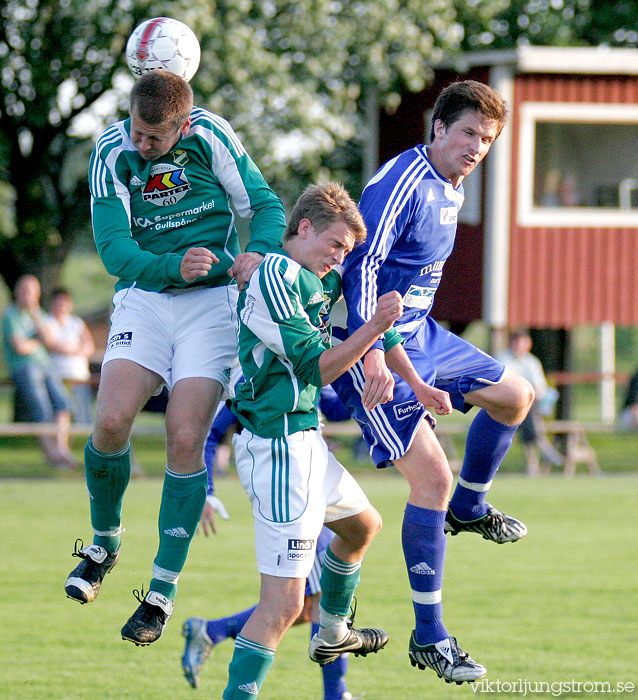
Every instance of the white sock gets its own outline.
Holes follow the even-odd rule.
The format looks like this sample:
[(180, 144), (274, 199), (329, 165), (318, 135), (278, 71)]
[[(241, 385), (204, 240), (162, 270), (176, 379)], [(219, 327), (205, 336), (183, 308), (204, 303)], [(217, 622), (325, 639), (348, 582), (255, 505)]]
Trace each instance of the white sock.
[(345, 616), (331, 614), (326, 612), (320, 606), (319, 627), (318, 636), (323, 640), (329, 644), (335, 644), (343, 640), (348, 633), (348, 629)]

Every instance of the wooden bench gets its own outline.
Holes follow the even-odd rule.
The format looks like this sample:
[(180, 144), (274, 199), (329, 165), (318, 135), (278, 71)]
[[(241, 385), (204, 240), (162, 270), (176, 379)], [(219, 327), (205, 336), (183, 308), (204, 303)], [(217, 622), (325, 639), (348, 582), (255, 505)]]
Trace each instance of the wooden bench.
[[(460, 472), (462, 461), (459, 456), (452, 438), (453, 435), (461, 435), (466, 432), (467, 426), (463, 424), (447, 423), (438, 422), (435, 433), (448, 459), (451, 470), (455, 473)], [(322, 428), (323, 434), (328, 437), (335, 436), (355, 437), (361, 435), (361, 431), (357, 423), (353, 420), (337, 423), (326, 422)]]
[[(564, 436), (565, 440), (564, 446), (565, 456), (564, 475), (573, 477), (579, 464), (585, 464), (592, 475), (601, 473), (595, 451), (587, 439), (587, 432), (614, 432), (614, 426), (596, 423), (587, 424), (579, 421), (561, 420), (545, 421), (545, 427), (549, 437), (556, 435)], [(461, 461), (452, 436), (465, 434), (468, 428), (467, 424), (449, 423), (440, 420), (437, 424), (435, 432), (445, 452), (453, 472), (457, 474), (461, 467)], [(326, 436), (357, 436), (361, 433), (356, 421), (347, 421), (342, 423), (326, 423), (323, 431)]]
[[(545, 421), (545, 426), (548, 436), (564, 436), (565, 465), (564, 472), (566, 476), (574, 475), (579, 464), (585, 464), (591, 474), (601, 474), (595, 451), (587, 439), (587, 432), (613, 432), (616, 428), (611, 425), (565, 420)], [(458, 473), (461, 467), (461, 461), (452, 436), (466, 434), (468, 424), (439, 421), (435, 433), (445, 452), (453, 472)], [(18, 422), (16, 423), (0, 423), (0, 436), (30, 436), (55, 435), (57, 431), (56, 423), (42, 423)], [(353, 420), (337, 423), (326, 423), (323, 428), (324, 435), (328, 437), (355, 437), (360, 435), (359, 425)], [(133, 428), (133, 435), (159, 435), (164, 433), (164, 424), (142, 424), (135, 422)], [(88, 436), (92, 429), (91, 425), (71, 424), (70, 435)]]
[(563, 420), (545, 421), (545, 427), (548, 435), (557, 435), (565, 437), (564, 449), (565, 457), (564, 472), (565, 476), (573, 476), (576, 472), (577, 465), (582, 463), (586, 465), (590, 473), (598, 475), (601, 471), (595, 451), (587, 439), (587, 432), (611, 432), (614, 427), (601, 424), (587, 424), (577, 421)]
[[(56, 435), (58, 431), (57, 425), (53, 423), (15, 422), (11, 423), (0, 423), (0, 436), (33, 436)], [(132, 433), (135, 435), (158, 435), (164, 433), (164, 425), (140, 425), (134, 424)], [(89, 424), (72, 424), (69, 429), (70, 435), (80, 435), (89, 436), (93, 426)]]

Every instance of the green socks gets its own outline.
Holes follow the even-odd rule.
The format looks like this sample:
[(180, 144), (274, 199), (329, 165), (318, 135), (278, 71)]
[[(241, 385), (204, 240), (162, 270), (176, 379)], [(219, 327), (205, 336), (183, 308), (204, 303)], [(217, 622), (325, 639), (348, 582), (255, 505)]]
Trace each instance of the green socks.
[(259, 692), (274, 660), (275, 650), (262, 645), (237, 635), (233, 656), (229, 668), (229, 679), (228, 684), (223, 694), (223, 700), (254, 700)]
[(191, 541), (197, 529), (206, 498), (207, 484), (207, 469), (191, 474), (179, 474), (166, 468), (159, 518), (159, 546), (153, 567), (153, 577), (150, 583), (150, 590), (163, 594), (171, 600), (175, 598), (178, 578), (185, 563)]
[(129, 481), (131, 468), (130, 444), (118, 453), (106, 454), (94, 449), (90, 436), (84, 451), (86, 480), (90, 498), (91, 521), (94, 532), (93, 543), (102, 546), (110, 553), (117, 551), (120, 545), (122, 500)]
[(322, 593), (320, 607), (329, 614), (340, 616), (348, 616), (352, 599), (360, 578), (361, 562), (351, 563), (346, 563), (337, 558), (328, 546), (325, 556), (320, 582)]

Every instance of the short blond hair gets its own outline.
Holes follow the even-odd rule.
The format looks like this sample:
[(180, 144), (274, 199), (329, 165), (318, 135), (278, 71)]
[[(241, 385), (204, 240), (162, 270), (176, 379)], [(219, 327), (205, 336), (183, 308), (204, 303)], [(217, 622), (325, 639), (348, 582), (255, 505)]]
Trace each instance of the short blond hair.
[(285, 234), (284, 240), (288, 240), (297, 234), (299, 225), (302, 219), (309, 219), (319, 234), (336, 222), (341, 221), (346, 224), (353, 235), (356, 243), (364, 241), (368, 233), (362, 216), (358, 209), (356, 204), (343, 186), (337, 183), (326, 183), (310, 185), (306, 187), (294, 205)]

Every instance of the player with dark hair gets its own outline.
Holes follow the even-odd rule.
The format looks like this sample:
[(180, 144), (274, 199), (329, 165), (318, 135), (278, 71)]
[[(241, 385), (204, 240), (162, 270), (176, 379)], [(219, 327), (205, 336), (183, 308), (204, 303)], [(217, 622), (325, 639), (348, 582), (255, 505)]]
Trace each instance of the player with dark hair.
[[(66, 596), (83, 604), (94, 601), (105, 576), (115, 565), (120, 552), (121, 508), (131, 469), (129, 439), (134, 418), (147, 400), (166, 385), (170, 392), (166, 409), (167, 461), (159, 518), (159, 544), (148, 592), (136, 592), (140, 605), (122, 629), (122, 638), (144, 646), (158, 639), (172, 611), (179, 578), (206, 499), (206, 471), (202, 460), (203, 446), (219, 399), (228, 386), (237, 355), (237, 294), (269, 250), (279, 245), (285, 226), (284, 207), (247, 154), (228, 121), (193, 105), (192, 89), (184, 79), (160, 69), (141, 76), (132, 89), (129, 118), (109, 126), (98, 140), (90, 161), (91, 212), (96, 248), (108, 272), (118, 278), (110, 330), (98, 392), (95, 425), (84, 452), (94, 542), (86, 547), (78, 539), (74, 555), (82, 560), (65, 581)], [(234, 222), (235, 212), (250, 220), (250, 240), (242, 254)]]
[[(476, 532), (497, 543), (515, 541), (527, 533), (524, 524), (485, 503), (485, 495), (521, 421), (534, 400), (531, 385), (485, 353), (438, 325), (429, 314), (445, 263), (453, 250), (458, 211), (464, 199), (462, 182), (485, 157), (506, 123), (507, 107), (495, 90), (475, 81), (461, 81), (446, 87), (435, 103), (430, 146), (417, 145), (384, 164), (365, 187), (359, 207), (368, 228), (368, 239), (345, 259), (343, 282), (348, 312), (348, 330), (334, 335), (346, 339), (371, 318), (380, 297), (390, 289), (400, 292), (405, 310), (394, 326), (404, 339), (404, 348), (421, 380), (449, 392), (453, 407), (465, 413), (474, 405), (481, 409), (469, 429), (464, 462), (456, 490), (447, 506), (453, 477), (444, 453), (432, 430), (433, 424), (421, 396), (378, 343), (333, 385), (359, 423), (378, 468), (394, 464), (406, 478), (411, 489), (403, 521), (402, 542), (412, 593), (416, 622), (408, 647), (411, 664), (431, 668), (448, 682), (473, 681), (487, 672), (459, 647), (442, 622), (441, 588), (446, 541), (445, 533)], [(370, 409), (363, 398), (370, 389), (385, 387), (391, 400)]]

